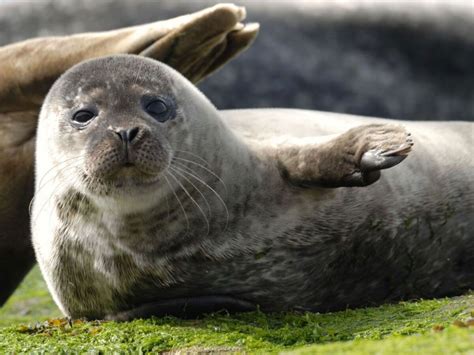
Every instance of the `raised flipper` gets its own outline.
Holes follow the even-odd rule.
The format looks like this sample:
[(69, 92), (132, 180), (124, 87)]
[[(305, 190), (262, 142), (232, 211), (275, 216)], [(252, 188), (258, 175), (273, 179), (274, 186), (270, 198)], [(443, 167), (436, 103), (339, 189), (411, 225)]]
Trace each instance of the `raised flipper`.
[(309, 143), (304, 141), (279, 144), (275, 151), (278, 164), (282, 177), (294, 185), (305, 187), (338, 187), (367, 186), (377, 181), (381, 174), (380, 170), (395, 166), (405, 159), (413, 146), (413, 141), (402, 125), (388, 124), (372, 124), (353, 128), (348, 131), (325, 143)]
[(127, 321), (139, 318), (148, 318), (152, 316), (162, 317), (165, 316), (174, 316), (182, 318), (196, 318), (205, 314), (221, 311), (226, 311), (230, 313), (256, 311), (257, 306), (249, 302), (229, 296), (222, 296), (216, 295), (214, 296), (207, 296), (180, 298), (165, 300), (145, 304), (129, 310), (106, 316), (105, 320), (123, 321)]
[(245, 19), (245, 9), (231, 4), (220, 4), (198, 12), (168, 20), (105, 32), (76, 34), (71, 36), (38, 38), (0, 47), (0, 112), (17, 112), (38, 109), (53, 82), (65, 71), (74, 65), (84, 60), (114, 54), (135, 54), (145, 56), (165, 62), (179, 71), (192, 82), (198, 82), (250, 45), (258, 32), (258, 24), (245, 25), (239, 22)]

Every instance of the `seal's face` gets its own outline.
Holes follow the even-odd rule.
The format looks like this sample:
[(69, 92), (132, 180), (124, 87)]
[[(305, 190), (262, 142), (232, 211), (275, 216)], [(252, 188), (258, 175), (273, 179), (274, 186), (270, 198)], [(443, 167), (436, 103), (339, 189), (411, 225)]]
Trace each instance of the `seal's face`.
[(110, 89), (115, 83), (106, 81), (83, 90), (67, 105), (68, 109), (63, 123), (60, 127), (62, 142), (75, 142), (75, 136), (88, 135), (81, 146), (84, 157), (83, 173), (86, 180), (94, 180), (94, 185), (104, 185), (110, 187), (138, 187), (155, 183), (159, 180), (160, 173), (167, 167), (171, 158), (171, 152), (166, 133), (170, 120), (176, 119), (176, 110), (174, 101), (170, 93), (162, 89), (154, 90), (139, 84), (133, 84), (124, 92), (117, 88)]
[[(48, 111), (43, 114), (49, 121), (54, 139), (51, 149), (53, 157), (61, 157), (60, 161), (72, 160), (76, 168), (74, 172), (83, 187), (90, 193), (100, 195), (122, 194), (156, 188), (162, 182), (163, 176), (172, 159), (172, 142), (186, 140), (185, 130), (175, 129), (178, 122), (182, 124), (185, 119), (182, 110), (178, 109), (175, 90), (164, 70), (156, 71), (156, 64), (141, 60), (136, 63), (128, 57), (118, 66), (116, 62), (122, 60), (118, 57), (108, 60), (107, 58), (84, 63), (61, 78), (52, 90), (48, 105)], [(134, 71), (130, 66), (137, 64)]]

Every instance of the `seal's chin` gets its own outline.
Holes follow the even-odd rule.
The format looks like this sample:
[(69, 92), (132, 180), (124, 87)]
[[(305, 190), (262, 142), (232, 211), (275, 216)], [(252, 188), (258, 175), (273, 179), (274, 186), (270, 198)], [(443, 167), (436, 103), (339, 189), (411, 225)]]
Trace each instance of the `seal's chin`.
[(134, 165), (124, 165), (122, 168), (109, 175), (103, 176), (96, 176), (92, 174), (85, 174), (84, 178), (87, 188), (92, 193), (98, 195), (122, 195), (142, 193), (146, 193), (148, 190), (153, 191), (160, 185), (164, 183), (164, 172), (149, 173), (145, 173), (139, 170)]
[(153, 174), (151, 173), (146, 173), (138, 169), (135, 165), (131, 164), (124, 164), (122, 168), (119, 169), (113, 174), (106, 179), (111, 186), (118, 189), (123, 188), (141, 188), (150, 186), (154, 185), (160, 181), (160, 175), (161, 175), (159, 171)]

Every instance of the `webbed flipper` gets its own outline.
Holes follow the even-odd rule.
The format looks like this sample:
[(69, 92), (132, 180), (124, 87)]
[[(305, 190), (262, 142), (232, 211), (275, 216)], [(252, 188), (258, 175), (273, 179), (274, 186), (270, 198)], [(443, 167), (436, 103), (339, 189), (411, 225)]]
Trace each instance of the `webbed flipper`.
[(380, 170), (390, 168), (398, 164), (406, 158), (412, 147), (413, 142), (409, 133), (401, 125), (387, 124), (372, 124), (353, 128), (331, 140), (324, 143), (293, 142), (289, 144), (281, 144), (276, 150), (277, 163), (283, 178), (293, 185), (304, 187), (338, 187), (367, 186), (377, 181), (381, 175)]

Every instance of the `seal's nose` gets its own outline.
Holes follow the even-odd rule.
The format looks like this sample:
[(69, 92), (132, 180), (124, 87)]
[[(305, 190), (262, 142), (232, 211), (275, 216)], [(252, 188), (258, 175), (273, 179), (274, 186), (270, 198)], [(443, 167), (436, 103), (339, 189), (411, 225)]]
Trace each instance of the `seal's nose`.
[(120, 130), (115, 132), (119, 137), (122, 141), (122, 142), (126, 144), (128, 143), (132, 143), (132, 142), (136, 137), (138, 135), (139, 129), (138, 127), (134, 127), (127, 130)]

